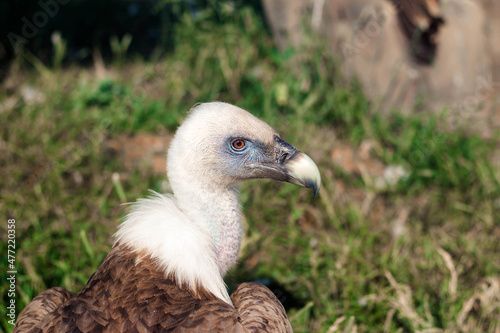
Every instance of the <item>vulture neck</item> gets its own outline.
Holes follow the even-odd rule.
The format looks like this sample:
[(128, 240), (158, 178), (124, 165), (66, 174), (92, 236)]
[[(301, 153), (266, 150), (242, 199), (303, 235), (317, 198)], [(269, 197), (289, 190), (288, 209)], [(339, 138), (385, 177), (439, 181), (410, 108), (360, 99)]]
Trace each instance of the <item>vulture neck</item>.
[(174, 184), (172, 185), (178, 206), (189, 219), (196, 225), (210, 234), (214, 241), (220, 273), (223, 277), (236, 263), (238, 254), (240, 248), (242, 233), (242, 218), (240, 206), (238, 199), (239, 193), (237, 187), (229, 187), (225, 188), (221, 187), (208, 186), (198, 183), (188, 186), (184, 183), (181, 187), (176, 188)]

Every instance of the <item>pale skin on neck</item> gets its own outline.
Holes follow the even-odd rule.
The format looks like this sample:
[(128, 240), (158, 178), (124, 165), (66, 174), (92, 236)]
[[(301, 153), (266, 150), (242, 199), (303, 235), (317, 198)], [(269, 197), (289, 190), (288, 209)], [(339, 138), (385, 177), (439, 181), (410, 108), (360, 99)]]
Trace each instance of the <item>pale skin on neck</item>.
[(222, 277), (236, 264), (237, 258), (240, 248), (243, 226), (242, 228), (243, 221), (239, 202), (238, 201), (238, 191), (236, 187), (226, 188), (208, 189), (198, 186), (195, 191), (191, 191), (191, 187), (184, 184), (181, 189), (174, 190), (175, 195), (180, 209), (195, 223), (200, 227), (208, 231), (214, 239), (219, 267)]

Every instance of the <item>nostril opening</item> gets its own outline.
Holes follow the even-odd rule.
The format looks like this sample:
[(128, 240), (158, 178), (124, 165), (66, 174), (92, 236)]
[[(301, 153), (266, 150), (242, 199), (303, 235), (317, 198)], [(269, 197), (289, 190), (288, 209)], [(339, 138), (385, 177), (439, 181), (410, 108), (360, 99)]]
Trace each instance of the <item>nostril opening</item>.
[(280, 164), (283, 164), (286, 160), (288, 156), (288, 153), (283, 153), (280, 158), (279, 161)]

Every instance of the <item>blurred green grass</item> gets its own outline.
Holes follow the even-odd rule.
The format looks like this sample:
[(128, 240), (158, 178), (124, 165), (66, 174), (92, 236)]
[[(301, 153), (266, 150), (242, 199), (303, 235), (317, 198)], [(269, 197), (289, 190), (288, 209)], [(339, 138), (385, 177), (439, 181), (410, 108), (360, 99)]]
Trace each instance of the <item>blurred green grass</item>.
[[(8, 218), (16, 218), (17, 313), (35, 296), (48, 287), (61, 286), (78, 292), (98, 266), (113, 243), (112, 236), (126, 209), (112, 181), (112, 173), (125, 172), (122, 161), (106, 150), (106, 140), (122, 133), (132, 134), (144, 132), (166, 135), (174, 130), (196, 102), (223, 100), (246, 108), (278, 129), (284, 138), (315, 158), (323, 175), (323, 188), (315, 201), (308, 192), (294, 186), (260, 180), (247, 183), (240, 189), (248, 227), (240, 264), (226, 279), (230, 286), (246, 280), (269, 277), (279, 282), (293, 304), (288, 310), (295, 332), (382, 332), (442, 331), (497, 332), (500, 328), (500, 222), (500, 181), (498, 167), (490, 161), (499, 142), (482, 140), (461, 130), (446, 131), (446, 109), (441, 117), (426, 113), (404, 116), (397, 112), (383, 116), (365, 97), (358, 83), (346, 84), (341, 78), (338, 63), (315, 38), (306, 39), (302, 50), (276, 51), (260, 17), (249, 7), (226, 16), (223, 25), (202, 17), (183, 16), (176, 32), (175, 51), (154, 62), (120, 54), (103, 72), (75, 65), (49, 67), (28, 54), (15, 60), (5, 89), (0, 92), (0, 163), (3, 175), (0, 179), (0, 214), (3, 218), (1, 248), (7, 249), (6, 228)], [(369, 139), (378, 158), (385, 164), (400, 164), (410, 173), (395, 186), (380, 189), (333, 166), (329, 152), (337, 141), (357, 146)], [(375, 225), (356, 203), (336, 197), (337, 180), (382, 200), (388, 213)], [(144, 197), (149, 189), (161, 190), (164, 178), (138, 170), (120, 182), (128, 200)], [(401, 234), (394, 233), (394, 219), (403, 208), (410, 212)], [(11, 331), (2, 305), (0, 323), (2, 331)], [(7, 284), (0, 284), (3, 305), (8, 303)], [(428, 203), (421, 212), (416, 202), (423, 197)], [(1, 255), (2, 267), (7, 267), (7, 256)], [(313, 228), (302, 228), (303, 221), (313, 224)], [(41, 98), (33, 98), (33, 88)], [(5, 282), (5, 269), (0, 274)]]

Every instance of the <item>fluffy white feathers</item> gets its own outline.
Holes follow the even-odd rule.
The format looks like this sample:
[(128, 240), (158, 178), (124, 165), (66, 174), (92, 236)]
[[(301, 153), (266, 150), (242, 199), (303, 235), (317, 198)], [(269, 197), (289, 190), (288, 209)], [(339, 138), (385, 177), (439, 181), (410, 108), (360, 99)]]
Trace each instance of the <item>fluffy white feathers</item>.
[(219, 298), (231, 304), (229, 296), (218, 266), (214, 240), (208, 232), (191, 221), (187, 217), (178, 207), (174, 198), (170, 195), (163, 195), (153, 192), (154, 196), (144, 199), (139, 199), (131, 208), (115, 237), (118, 242), (127, 245), (136, 250), (145, 250), (157, 261), (159, 268), (163, 270), (167, 276), (175, 277), (178, 284), (194, 290), (201, 286)]

